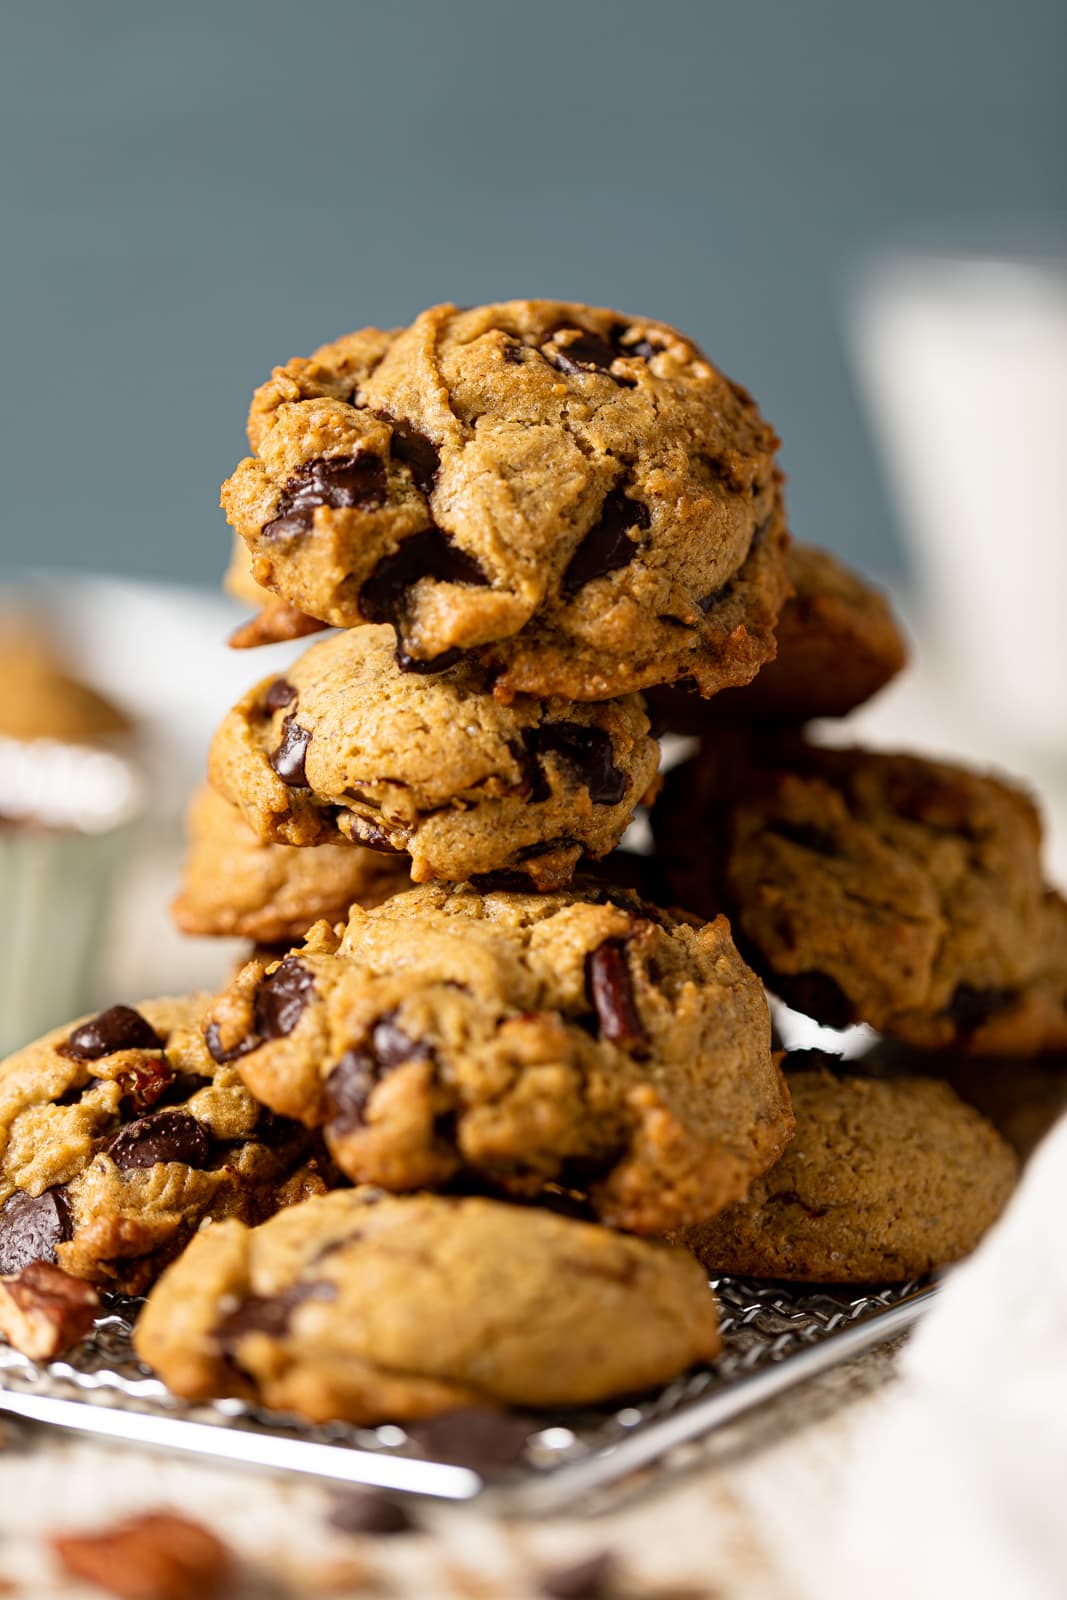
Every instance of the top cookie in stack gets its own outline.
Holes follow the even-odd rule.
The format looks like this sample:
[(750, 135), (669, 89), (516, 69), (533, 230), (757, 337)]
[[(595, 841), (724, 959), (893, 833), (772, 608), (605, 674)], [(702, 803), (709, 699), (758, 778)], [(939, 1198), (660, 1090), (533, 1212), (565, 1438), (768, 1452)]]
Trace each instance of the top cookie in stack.
[[(253, 579), (290, 607), (335, 627), (389, 622), (396, 630), (400, 666), (425, 673), (472, 654), (489, 673), (498, 700), (522, 693), (595, 702), (687, 677), (705, 694), (749, 681), (774, 654), (774, 627), (787, 590), (785, 525), (775, 455), (778, 440), (746, 392), (720, 374), (697, 347), (664, 323), (627, 319), (612, 311), (553, 301), (518, 301), (466, 310), (437, 306), (394, 333), (365, 329), (278, 368), (253, 399), (248, 430), (253, 451), (223, 487), (222, 506), (250, 551)], [(291, 636), (291, 616), (277, 630)]]

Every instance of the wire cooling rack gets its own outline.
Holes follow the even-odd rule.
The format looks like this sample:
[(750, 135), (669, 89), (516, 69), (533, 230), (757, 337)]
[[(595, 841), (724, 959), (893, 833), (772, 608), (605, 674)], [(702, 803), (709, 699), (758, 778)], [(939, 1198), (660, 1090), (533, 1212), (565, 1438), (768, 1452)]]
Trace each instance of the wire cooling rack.
[(314, 1426), (230, 1400), (195, 1406), (174, 1398), (134, 1355), (131, 1338), (137, 1303), (114, 1302), (84, 1341), (65, 1358), (40, 1366), (0, 1344), (0, 1412), (117, 1441), (352, 1484), (365, 1484), (457, 1501), (485, 1498), (495, 1506), (532, 1514), (572, 1505), (679, 1446), (737, 1418), (786, 1389), (896, 1335), (921, 1315), (935, 1290), (930, 1283), (858, 1290), (818, 1289), (723, 1278), (712, 1280), (720, 1302), (725, 1349), (714, 1365), (694, 1370), (664, 1388), (632, 1397), (624, 1405), (528, 1416), (512, 1461), (492, 1467), (476, 1459), (450, 1459), (396, 1425), (363, 1430), (349, 1425)]

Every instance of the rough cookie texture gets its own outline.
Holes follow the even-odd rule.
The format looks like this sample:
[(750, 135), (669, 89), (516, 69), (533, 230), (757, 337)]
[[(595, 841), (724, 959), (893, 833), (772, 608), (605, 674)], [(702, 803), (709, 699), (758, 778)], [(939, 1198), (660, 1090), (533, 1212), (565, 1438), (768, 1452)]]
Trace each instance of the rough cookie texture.
[(225, 718), (213, 742), (208, 769), (214, 786), (241, 810), (255, 834), (264, 841), (308, 846), (344, 837), (370, 848), (410, 856), (410, 875), (417, 883), (438, 877), (456, 881), (502, 869), (520, 873), (543, 889), (567, 883), (583, 851), (598, 858), (614, 848), (657, 774), (658, 752), (639, 696), (595, 705), (563, 705), (522, 696), (505, 706), (486, 692), (486, 671), (470, 659), (428, 678), (401, 673), (395, 662), (391, 629), (376, 626), (340, 633), (309, 648), (282, 679), (264, 680)]
[(776, 630), (777, 656), (762, 668), (751, 684), (704, 700), (680, 687), (652, 689), (647, 696), (654, 721), (662, 728), (684, 733), (701, 732), (728, 719), (748, 719), (805, 721), (815, 717), (844, 717), (887, 685), (907, 662), (907, 644), (886, 597), (826, 550), (795, 542), (787, 554), (787, 571), (793, 592), (782, 610)]
[(1007, 1203), (1017, 1177), (1016, 1157), (992, 1126), (944, 1083), (920, 1077), (879, 1080), (828, 1069), (818, 1052), (806, 1052), (785, 1062), (796, 1116), (796, 1137), (776, 1166), (754, 1184), (747, 1198), (710, 1221), (677, 1235), (711, 1271), (823, 1282), (902, 1282), (949, 1263), (970, 1252)]
[(162, 1279), (138, 1321), (135, 1346), (175, 1393), (191, 1399), (236, 1394), (316, 1420), (342, 1419), (364, 1424), (411, 1419), (474, 1404), (538, 1407), (590, 1403), (667, 1380), (719, 1350), (716, 1304), (700, 1267), (684, 1252), (543, 1211), (478, 1198), (392, 1197), (359, 1188), (312, 1200), (254, 1230), (229, 1221), (205, 1231)]
[(256, 1097), (285, 1115), (325, 1128), (328, 1149), (347, 1176), (397, 1191), (474, 1180), (517, 1196), (536, 1196), (552, 1183), (584, 1191), (602, 1220), (636, 1232), (654, 1233), (710, 1215), (736, 1197), (780, 1154), (793, 1128), (787, 1093), (771, 1056), (769, 1019), (763, 989), (735, 952), (725, 920), (697, 927), (651, 908), (629, 893), (588, 883), (570, 893), (541, 896), (434, 886), (408, 892), (369, 912), (354, 908), (346, 931), (315, 928), (305, 948), (279, 962), (252, 961), (204, 1017), (210, 1049), (236, 1065)]
[(241, 649), (304, 637), (324, 630), (329, 625), (304, 614), (296, 607), (257, 584), (252, 574), (251, 555), (243, 541), (235, 533), (229, 565), (223, 579), (223, 586), (234, 598), (253, 607), (256, 615), (234, 631), (229, 640), (230, 648)]
[(910, 755), (817, 749), (798, 740), (750, 742), (710, 739), (698, 760), (670, 774), (655, 822), (671, 885), (679, 898), (700, 914), (727, 911), (742, 950), (768, 984), (792, 1005), (832, 1027), (860, 1021), (921, 1047), (1024, 1054), (1067, 1048), (1067, 905), (1042, 879), (1040, 819), (1028, 795), (1000, 779)]
[(550, 301), (519, 301), (462, 311), (447, 305), (430, 309), (395, 335), (366, 329), (276, 370), (254, 399), (248, 433), (254, 450), (223, 487), (222, 506), (252, 553), (253, 579), (311, 617), (346, 628), (363, 621), (394, 624), (402, 660), (423, 671), (472, 649), (493, 669), (498, 697), (518, 692), (597, 700), (690, 676), (704, 694), (749, 680), (774, 653), (773, 630), (787, 586), (783, 559), (788, 540), (774, 458), (777, 439), (745, 391), (722, 376), (694, 345), (668, 326), (586, 306)]
[(206, 996), (147, 1001), (135, 1008), (120, 1006), (56, 1030), (0, 1063), (0, 1273), (17, 1274), (34, 1259), (54, 1262), (71, 1275), (133, 1293), (141, 1292), (205, 1219), (234, 1215), (255, 1222), (277, 1209), (279, 1188), (314, 1146), (303, 1128), (262, 1109), (231, 1066), (216, 1063), (205, 1048), (199, 1026)]
[(208, 786), (194, 793), (187, 814), (188, 847), (180, 892), (172, 907), (175, 922), (186, 933), (205, 936), (239, 937), (266, 944), (294, 943), (317, 920), (344, 921), (352, 904), (375, 905), (411, 883), (403, 860), (346, 843), (326, 844), (312, 850), (262, 843), (252, 832), (237, 809)]

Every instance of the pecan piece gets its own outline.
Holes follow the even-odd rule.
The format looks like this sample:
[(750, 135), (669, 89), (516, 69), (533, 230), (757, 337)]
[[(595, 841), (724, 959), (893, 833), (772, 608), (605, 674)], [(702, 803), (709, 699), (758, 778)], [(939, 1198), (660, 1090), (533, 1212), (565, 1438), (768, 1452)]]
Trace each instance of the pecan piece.
[(168, 1511), (144, 1512), (96, 1533), (56, 1535), (51, 1538), (52, 1549), (70, 1573), (125, 1600), (210, 1600), (225, 1593), (233, 1572), (234, 1561), (228, 1547), (209, 1528)]
[(18, 1273), (0, 1277), (0, 1332), (14, 1348), (35, 1361), (48, 1361), (65, 1352), (88, 1332), (100, 1307), (99, 1297), (88, 1283), (70, 1276), (48, 1261), (34, 1260)]

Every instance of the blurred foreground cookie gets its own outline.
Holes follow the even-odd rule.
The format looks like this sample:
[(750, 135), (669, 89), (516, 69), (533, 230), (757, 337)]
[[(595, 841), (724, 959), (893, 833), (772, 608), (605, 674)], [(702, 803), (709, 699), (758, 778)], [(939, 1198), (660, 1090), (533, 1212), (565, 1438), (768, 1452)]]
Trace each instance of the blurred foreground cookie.
[(345, 843), (322, 845), (314, 850), (262, 843), (252, 832), (237, 809), (207, 785), (192, 795), (187, 814), (188, 847), (180, 891), (172, 907), (175, 922), (184, 933), (205, 936), (238, 937), (266, 944), (297, 941), (317, 920), (344, 921), (352, 904), (372, 906), (411, 884), (404, 860)]
[(355, 907), (341, 939), (322, 925), (305, 947), (279, 962), (252, 961), (204, 1017), (209, 1046), (219, 1060), (232, 1061), (257, 1098), (281, 1113), (324, 1128), (329, 1149), (348, 1177), (398, 1191), (440, 1185), (454, 1178), (532, 1197), (554, 1183), (583, 1191), (604, 1221), (635, 1232), (656, 1233), (712, 1214), (736, 1197), (781, 1153), (793, 1129), (788, 1097), (770, 1052), (769, 1018), (762, 986), (737, 955), (724, 919), (700, 928), (658, 911), (625, 891), (586, 884), (572, 892), (541, 896), (430, 886), (408, 892), (367, 913)]
[(303, 613), (340, 627), (373, 621), (394, 626), (402, 661), (424, 672), (473, 650), (494, 671), (496, 692), (597, 700), (689, 676), (705, 694), (749, 680), (774, 653), (773, 630), (787, 588), (783, 557), (788, 540), (774, 460), (777, 439), (748, 395), (716, 370), (697, 347), (667, 325), (582, 305), (533, 299), (461, 310), (439, 305), (394, 334), (368, 328), (281, 367), (256, 394), (248, 424), (252, 450), (221, 491), (227, 516), (252, 553), (252, 578)]
[(795, 542), (787, 552), (786, 565), (793, 592), (782, 609), (776, 630), (777, 654), (747, 687), (725, 691), (706, 701), (680, 687), (651, 689), (647, 697), (654, 721), (663, 728), (683, 733), (698, 733), (729, 720), (757, 719), (802, 722), (816, 718), (846, 716), (886, 686), (907, 663), (907, 645), (886, 596), (825, 549)]
[(785, 1060), (796, 1119), (796, 1136), (777, 1165), (754, 1183), (747, 1198), (710, 1221), (676, 1234), (711, 1272), (831, 1283), (904, 1281), (950, 1263), (970, 1252), (1004, 1207), (1017, 1180), (1017, 1157), (983, 1116), (960, 1100), (946, 1083), (919, 1077), (871, 1078), (827, 1069), (819, 1053), (806, 1051)]
[(213, 741), (209, 766), (213, 785), (239, 808), (262, 841), (308, 846), (345, 838), (369, 848), (408, 857), (415, 882), (439, 877), (454, 881), (502, 870), (516, 872), (544, 890), (566, 884), (583, 852), (601, 858), (615, 846), (656, 776), (659, 755), (640, 696), (593, 705), (562, 705), (521, 696), (505, 706), (488, 694), (485, 671), (474, 661), (466, 661), (428, 678), (405, 674), (397, 667), (391, 629), (357, 628), (313, 645), (281, 678), (260, 683), (225, 718)]
[(669, 1380), (694, 1363), (713, 1359), (720, 1346), (716, 1306), (702, 1269), (684, 1252), (543, 1211), (485, 1200), (422, 1195), (398, 1198), (359, 1188), (311, 1200), (257, 1229), (229, 1221), (205, 1230), (161, 1280), (136, 1325), (135, 1348), (176, 1394), (192, 1399), (235, 1394), (318, 1421), (337, 1419), (366, 1424), (413, 1419), (477, 1404), (537, 1407), (592, 1403)]
[(315, 1145), (303, 1127), (267, 1112), (253, 1098), (232, 1066), (216, 1064), (205, 1048), (199, 1026), (206, 996), (190, 996), (115, 1007), (79, 1023), (60, 1028), (0, 1063), (0, 1274), (15, 1275), (34, 1260), (54, 1263), (73, 1276), (132, 1293), (141, 1292), (206, 1219), (233, 1216), (260, 1221), (287, 1200), (324, 1186), (309, 1171), (306, 1185), (292, 1175)]
[(1006, 781), (943, 762), (856, 749), (821, 750), (797, 740), (750, 743), (746, 751), (724, 739), (709, 739), (697, 760), (671, 772), (654, 822), (673, 891), (687, 906), (704, 915), (726, 910), (743, 952), (771, 988), (797, 1009), (834, 1028), (861, 1021), (919, 1047), (1024, 1055), (1067, 1048), (1067, 903), (1042, 880), (1040, 819), (1029, 796)]

